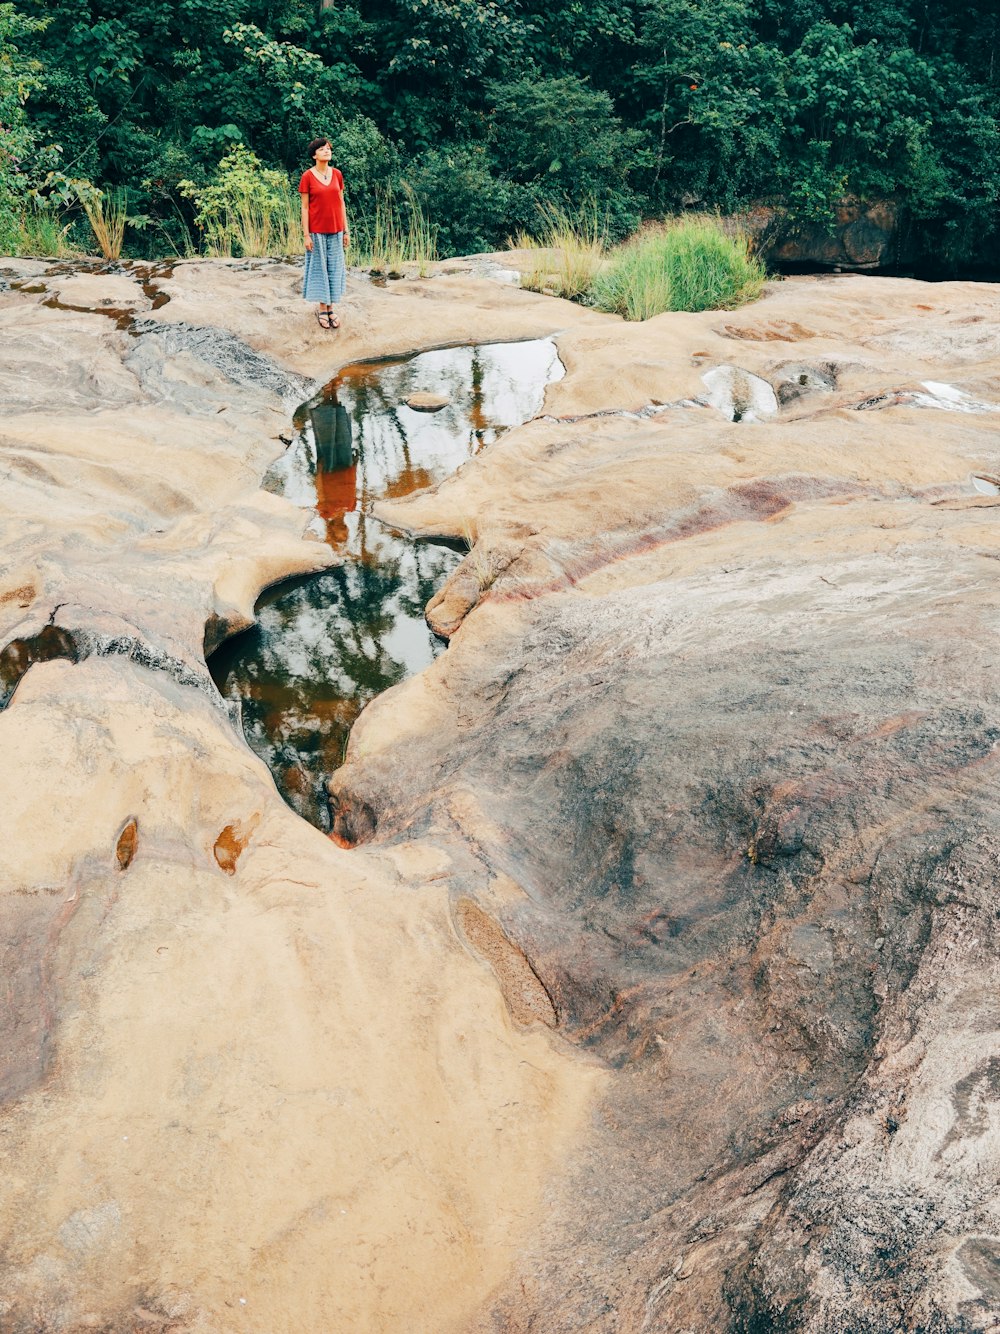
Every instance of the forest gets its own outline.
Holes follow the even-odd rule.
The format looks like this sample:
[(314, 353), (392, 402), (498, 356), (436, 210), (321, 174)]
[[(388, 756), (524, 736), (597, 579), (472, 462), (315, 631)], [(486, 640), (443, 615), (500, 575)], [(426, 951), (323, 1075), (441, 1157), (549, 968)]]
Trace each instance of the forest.
[(239, 144), (241, 168), (293, 184), (306, 165), (304, 146), (315, 134), (330, 136), (354, 213), (370, 213), (388, 190), (415, 201), (434, 227), (441, 256), (496, 248), (518, 233), (532, 233), (547, 210), (596, 211), (609, 238), (622, 239), (645, 220), (692, 210), (732, 212), (756, 200), (778, 204), (794, 218), (822, 220), (841, 197), (892, 198), (924, 253), (952, 266), (991, 265), (999, 224), (997, 163), (1000, 146), (1000, 19), (995, 0), (971, 0), (959, 7), (917, 0), (175, 0), (20, 0), (0, 4), (0, 251), (17, 249), (27, 214), (74, 217), (87, 190), (127, 200), (126, 250), (132, 254), (188, 253), (206, 244), (197, 209)]

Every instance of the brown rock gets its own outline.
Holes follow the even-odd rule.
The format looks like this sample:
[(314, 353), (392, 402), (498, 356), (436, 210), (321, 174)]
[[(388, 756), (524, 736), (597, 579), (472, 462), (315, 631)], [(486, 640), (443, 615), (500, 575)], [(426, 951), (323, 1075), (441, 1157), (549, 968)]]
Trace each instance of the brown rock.
[(899, 209), (895, 201), (887, 199), (867, 201), (847, 197), (839, 202), (828, 220), (807, 221), (789, 216), (783, 209), (765, 205), (754, 207), (741, 217), (743, 224), (754, 239), (758, 248), (771, 262), (802, 265), (807, 264), (850, 270), (878, 269), (911, 257), (902, 245), (899, 233)]
[[(78, 311), (45, 307), (48, 292), (0, 292), (0, 387), (6, 404), (0, 525), (0, 687), (0, 819), (0, 951), (6, 992), (0, 1011), (0, 1093), (8, 1171), (0, 1188), (0, 1322), (12, 1329), (268, 1330), (463, 1328), (509, 1270), (513, 1254), (541, 1212), (542, 1188), (575, 1140), (604, 1076), (554, 1046), (546, 1029), (515, 1030), (492, 974), (456, 931), (442, 875), (401, 892), (399, 871), (361, 849), (346, 855), (283, 806), (268, 775), (231, 724), (204, 669), (203, 644), (250, 622), (262, 586), (331, 563), (330, 548), (301, 536), (308, 515), (258, 487), (314, 377), (331, 373), (329, 345), (315, 338), (297, 293), (300, 271), (284, 264), (179, 263), (147, 325), (130, 337), (105, 315), (100, 274), (72, 288)], [(351, 292), (347, 357), (404, 352), (434, 337), (466, 342), (483, 318), (465, 307), (483, 285), (461, 278)], [(488, 284), (497, 336), (538, 336), (566, 323), (601, 320)], [(146, 306), (139, 277), (114, 309)]]
[(115, 853), (117, 862), (120, 870), (126, 870), (134, 859), (138, 844), (138, 824), (134, 818), (130, 818), (124, 824), (116, 841)]
[(407, 397), (406, 402), (407, 406), (417, 411), (426, 412), (437, 412), (449, 405), (450, 399), (445, 395), (426, 392), (414, 392)]
[[(1000, 529), (968, 479), (997, 472), (997, 414), (931, 410), (908, 387), (941, 380), (993, 404), (1000, 381), (1000, 305), (994, 288), (853, 278), (778, 283), (749, 311), (662, 317), (637, 327), (462, 274), (351, 292), (346, 356), (388, 355), (436, 338), (523, 336), (559, 329), (566, 378), (550, 388), (542, 417), (494, 442), (449, 482), (382, 511), (412, 532), (477, 536), (446, 607), (453, 641), (433, 666), (364, 710), (331, 795), (348, 855), (288, 811), (221, 709), (204, 672), (203, 638), (249, 622), (262, 585), (330, 561), (293, 505), (257, 490), (303, 378), (328, 374), (328, 353), (302, 316), (292, 265), (179, 264), (149, 333), (129, 338), (104, 316), (47, 309), (31, 293), (0, 292), (6, 480), (0, 499), (7, 589), (33, 588), (30, 607), (0, 600), (3, 659), (18, 687), (0, 719), (5, 974), (3, 1128), (11, 1170), (0, 1189), (0, 1292), (11, 1329), (172, 1328), (651, 1331), (982, 1329), (996, 1323), (997, 1019), (1000, 712), (995, 647)], [(766, 421), (735, 423), (699, 401), (706, 360), (803, 390)], [(143, 834), (122, 876), (109, 850), (126, 812)], [(209, 326), (228, 319), (249, 341), (220, 340)]]

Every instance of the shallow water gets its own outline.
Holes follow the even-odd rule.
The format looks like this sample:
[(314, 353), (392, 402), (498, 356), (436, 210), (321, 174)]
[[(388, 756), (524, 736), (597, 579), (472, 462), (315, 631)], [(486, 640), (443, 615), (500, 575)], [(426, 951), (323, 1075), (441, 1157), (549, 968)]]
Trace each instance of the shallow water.
[(766, 419), (776, 414), (778, 405), (773, 387), (769, 382), (736, 366), (720, 365), (706, 372), (701, 377), (708, 390), (707, 401), (734, 422), (754, 422)]
[[(325, 572), (272, 589), (257, 606), (258, 624), (224, 644), (208, 662), (222, 695), (240, 704), (246, 740), (271, 769), (280, 792), (294, 809), (319, 828), (328, 828), (325, 782), (342, 762), (349, 732), (362, 707), (384, 690), (427, 666), (445, 647), (427, 628), (422, 609), (462, 557), (454, 548), (411, 539), (377, 522), (368, 511), (379, 498), (400, 498), (441, 481), (510, 428), (538, 414), (547, 384), (564, 373), (551, 339), (436, 350), (404, 360), (350, 365), (296, 413), (294, 442), (268, 473), (264, 485), (314, 513), (310, 528), (338, 554), (338, 563)], [(434, 413), (411, 409), (404, 400), (419, 391), (445, 395), (449, 405)]]

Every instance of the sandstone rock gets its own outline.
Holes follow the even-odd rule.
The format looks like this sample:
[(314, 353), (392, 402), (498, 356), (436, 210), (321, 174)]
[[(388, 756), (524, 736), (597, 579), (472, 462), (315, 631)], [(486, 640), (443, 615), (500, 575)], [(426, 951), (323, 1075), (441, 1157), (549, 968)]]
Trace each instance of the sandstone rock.
[(768, 377), (775, 388), (778, 402), (783, 406), (818, 393), (832, 392), (837, 386), (837, 363), (785, 362), (775, 366)]
[[(291, 504), (258, 490), (301, 385), (330, 375), (330, 349), (303, 315), (294, 265), (180, 264), (134, 337), (103, 316), (46, 309), (43, 292), (0, 294), (0, 329), (15, 407), (4, 420), (0, 661), (11, 702), (0, 715), (4, 954), (10, 1003), (3, 1012), (5, 1181), (0, 1191), (0, 1309), (11, 1328), (327, 1329), (656, 1331), (990, 1329), (1000, 1315), (996, 1273), (1000, 945), (994, 899), (1000, 843), (995, 500), (969, 479), (997, 476), (999, 414), (954, 407), (1000, 403), (995, 289), (856, 278), (774, 283), (753, 308), (628, 324), (462, 273), (349, 292), (338, 358), (397, 354), (434, 338), (531, 336), (557, 329), (566, 377), (548, 389), (543, 416), (490, 444), (445, 484), (378, 509), (396, 527), (476, 541), (434, 608), (452, 643), (428, 671), (379, 697), (361, 716), (331, 790), (340, 848), (291, 814), (235, 730), (204, 669), (204, 642), (248, 622), (263, 585), (330, 560)], [(727, 420), (698, 401), (708, 363), (770, 382), (782, 406), (763, 421)]]
[[(568, 1037), (603, 1055), (619, 1073), (547, 1238), (533, 1247), (482, 1329), (783, 1329), (792, 1309), (802, 1330), (987, 1327), (998, 1313), (988, 1244), (1000, 1220), (974, 1183), (1000, 1152), (994, 1119), (968, 1110), (990, 1085), (994, 1025), (988, 999), (1000, 954), (988, 903), (1000, 821), (991, 793), (1000, 704), (990, 667), (997, 594), (978, 574), (1000, 549), (965, 468), (996, 456), (997, 420), (957, 419), (941, 397), (890, 393), (878, 418), (844, 409), (876, 386), (942, 380), (983, 401), (1000, 381), (989, 339), (974, 364), (964, 330), (992, 326), (992, 289), (848, 279), (782, 285), (716, 335), (702, 317), (667, 318), (605, 337), (583, 329), (559, 341), (568, 376), (549, 391), (550, 408), (601, 404), (623, 415), (537, 422), (508, 436), (436, 493), (381, 507), (387, 519), (431, 532), (455, 530), (459, 514), (534, 528), (425, 679), (379, 700), (362, 716), (333, 790), (374, 812), (375, 846), (432, 837), (525, 889), (499, 910), (505, 933), (529, 958)], [(815, 394), (783, 397), (796, 411), (748, 426), (682, 408), (636, 417), (642, 387), (615, 374), (632, 356), (677, 367), (656, 398), (692, 399), (702, 351), (724, 359), (734, 331), (809, 328), (814, 362), (767, 363), (773, 339), (740, 339), (742, 369)]]
[(414, 392), (407, 397), (406, 402), (407, 406), (417, 411), (426, 412), (437, 412), (449, 405), (450, 399), (445, 395), (426, 392)]
[[(575, 1141), (606, 1075), (558, 1049), (532, 1009), (531, 969), (487, 922), (464, 938), (451, 910), (449, 859), (400, 897), (400, 872), (382, 858), (342, 852), (282, 805), (267, 773), (245, 746), (204, 668), (203, 641), (249, 623), (262, 586), (330, 563), (330, 549), (303, 537), (303, 512), (258, 488), (298, 400), (334, 368), (304, 314), (288, 265), (178, 264), (170, 295), (127, 333), (104, 314), (47, 308), (48, 291), (0, 293), (5, 414), (0, 497), (0, 814), (0, 945), (7, 999), (0, 1018), (0, 1091), (5, 1159), (17, 1165), (0, 1186), (0, 1324), (11, 1329), (413, 1329), (462, 1328), (504, 1276), (541, 1203), (541, 1189)], [(360, 357), (419, 345), (429, 323), (468, 339), (481, 317), (461, 311), (462, 297), (483, 291), (458, 279), (454, 293), (360, 293), (347, 303), (354, 316), (350, 345)], [(489, 286), (503, 336), (551, 332), (567, 313)], [(490, 964), (496, 966), (528, 1026), (515, 1031)], [(33, 285), (75, 279), (18, 264)], [(130, 309), (146, 307), (141, 273), (131, 294)], [(106, 291), (87, 269), (88, 297)]]

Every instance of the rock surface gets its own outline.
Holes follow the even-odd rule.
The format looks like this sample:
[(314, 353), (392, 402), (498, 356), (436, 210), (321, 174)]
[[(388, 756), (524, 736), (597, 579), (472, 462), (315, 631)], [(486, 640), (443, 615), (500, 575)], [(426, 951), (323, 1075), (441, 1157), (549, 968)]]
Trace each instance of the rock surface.
[[(330, 564), (330, 548), (302, 536), (307, 514), (259, 488), (295, 406), (341, 358), (411, 350), (430, 324), (456, 340), (481, 322), (482, 289), (455, 279), (382, 291), (353, 286), (337, 349), (314, 330), (296, 294), (297, 272), (287, 265), (185, 264), (147, 297), (139, 274), (63, 273), (15, 262), (0, 308), (5, 415), (0, 443), (0, 820), (0, 943), (6, 1000), (0, 1020), (0, 1137), (6, 1169), (0, 1192), (0, 1327), (5, 1331), (255, 1331), (463, 1329), (506, 1274), (538, 1215), (544, 1182), (576, 1142), (606, 1077), (597, 1061), (582, 1063), (536, 1019), (545, 992), (500, 930), (452, 900), (447, 859), (428, 847), (406, 857), (344, 853), (288, 810), (229, 718), (204, 665), (203, 644), (252, 619), (255, 596), (268, 582)], [(506, 337), (548, 333), (567, 316), (513, 290), (496, 299), (492, 327)], [(135, 322), (62, 307), (93, 299), (105, 278)], [(524, 999), (510, 1017), (490, 967), (511, 977)]]
[[(474, 516), (477, 547), (437, 599), (437, 622), (452, 646), (429, 672), (374, 702), (355, 728), (347, 765), (331, 781), (333, 810), (348, 841), (361, 811), (373, 846), (427, 841), (450, 850), (551, 996), (560, 1030), (617, 1072), (578, 1160), (562, 1182), (550, 1224), (479, 1328), (509, 1331), (992, 1330), (1000, 1316), (1000, 1226), (994, 1189), (1000, 1145), (995, 882), (1000, 833), (993, 783), (1000, 729), (996, 673), (998, 510), (971, 479), (994, 469), (1000, 448), (1000, 304), (992, 288), (849, 278), (784, 282), (739, 315), (665, 316), (641, 326), (578, 328), (559, 339), (568, 376), (549, 390), (546, 417), (520, 429), (436, 491), (381, 508), (384, 518), (418, 532), (458, 533), (461, 516)], [(699, 403), (706, 368), (728, 366), (771, 383), (782, 409), (756, 422)], [(965, 394), (925, 393), (924, 381), (947, 383)]]
[(914, 258), (912, 241), (903, 235), (899, 205), (892, 199), (863, 200), (847, 197), (836, 204), (828, 221), (793, 220), (783, 209), (762, 205), (752, 208), (742, 221), (758, 246), (772, 264), (813, 265), (852, 271), (891, 268)]
[[(60, 285), (102, 275), (19, 265), (0, 301), (4, 378), (0, 683), (13, 698), (0, 717), (4, 982), (0, 1314), (3, 1329), (554, 1331), (977, 1331), (1000, 1321), (1000, 1071), (996, 646), (998, 502), (971, 481), (1000, 474), (1000, 300), (989, 287), (850, 278), (776, 283), (752, 308), (627, 324), (460, 271), (380, 289), (353, 281), (336, 345), (303, 316), (290, 265), (193, 262), (113, 296), (129, 320), (45, 306)], [(291, 505), (258, 489), (296, 399), (346, 360), (412, 350), (436, 342), (557, 332), (568, 375), (549, 389), (543, 416), (499, 439), (437, 489), (380, 508), (394, 526), (476, 542), (431, 611), (451, 647), (430, 669), (369, 705), (330, 789), (339, 848), (288, 811), (232, 726), (205, 673), (203, 646), (247, 621), (263, 584), (330, 560)], [(761, 421), (711, 406), (702, 377), (719, 368), (771, 386), (776, 407)]]

